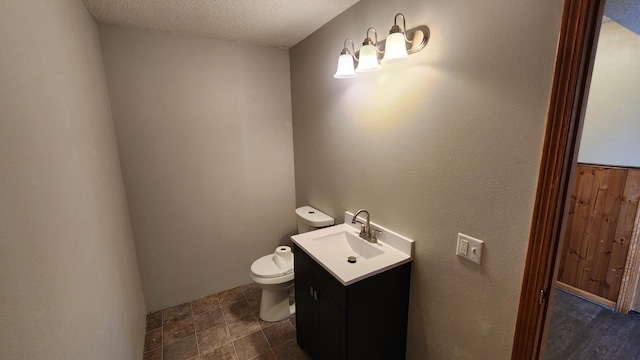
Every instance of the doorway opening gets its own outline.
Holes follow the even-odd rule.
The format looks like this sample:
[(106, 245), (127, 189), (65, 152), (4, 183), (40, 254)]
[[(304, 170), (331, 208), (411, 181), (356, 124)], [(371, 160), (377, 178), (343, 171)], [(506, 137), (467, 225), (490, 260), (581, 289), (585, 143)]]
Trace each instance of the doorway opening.
[(640, 310), (633, 302), (634, 298), (640, 300), (636, 289), (640, 260), (638, 232), (640, 225), (640, 148), (636, 145), (640, 139), (640, 107), (636, 99), (640, 94), (640, 35), (629, 28), (606, 16), (618, 17), (610, 8), (610, 1), (605, 9), (599, 36), (574, 179), (571, 189), (568, 211), (565, 217), (565, 229), (561, 242), (559, 261), (547, 338), (544, 348), (544, 359), (550, 360), (578, 358), (603, 359), (631, 359), (640, 355), (640, 343), (634, 340), (640, 337), (640, 316), (636, 313), (625, 315), (631, 310)]
[[(554, 292), (555, 279), (561, 262), (562, 236), (567, 228), (566, 216), (571, 206), (570, 198), (578, 154), (578, 148), (583, 128), (587, 99), (589, 92), (597, 42), (604, 8), (604, 0), (589, 1), (565, 0), (565, 4), (559, 41), (556, 65), (539, 178), (524, 276), (512, 355), (512, 359), (539, 359), (543, 353)], [(626, 282), (635, 285), (633, 281)]]

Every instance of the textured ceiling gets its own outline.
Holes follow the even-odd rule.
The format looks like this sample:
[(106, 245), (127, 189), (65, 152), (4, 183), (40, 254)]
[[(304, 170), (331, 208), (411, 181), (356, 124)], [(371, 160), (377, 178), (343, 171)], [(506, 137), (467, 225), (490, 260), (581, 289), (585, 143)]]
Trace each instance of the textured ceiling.
[(112, 24), (185, 34), (213, 37), (279, 47), (290, 48), (351, 6), (360, 0), (82, 0), (91, 14), (97, 21)]
[(609, 0), (606, 2), (604, 14), (616, 22), (629, 29), (637, 34), (640, 34), (640, 0)]

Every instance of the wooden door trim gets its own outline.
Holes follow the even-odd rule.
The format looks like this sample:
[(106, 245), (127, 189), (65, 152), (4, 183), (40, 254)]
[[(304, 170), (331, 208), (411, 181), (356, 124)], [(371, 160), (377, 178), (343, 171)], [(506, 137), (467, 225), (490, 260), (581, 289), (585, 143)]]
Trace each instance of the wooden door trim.
[(635, 264), (640, 264), (640, 206), (638, 206), (634, 223), (634, 226), (631, 238), (620, 289), (617, 300), (615, 310), (622, 313), (627, 313), (632, 309), (635, 292), (639, 277), (640, 277), (640, 266), (636, 266)]
[(601, 305), (608, 308), (612, 310), (616, 308), (616, 302), (607, 299), (593, 294), (584, 290), (575, 287), (564, 283), (559, 280), (558, 279), (555, 283), (556, 289), (561, 289), (588, 300)]
[(604, 6), (604, 0), (565, 0), (549, 108), (530, 234), (512, 353), (512, 359), (538, 359), (542, 354), (549, 315), (549, 300), (539, 304), (540, 291), (544, 289), (551, 292), (557, 267), (556, 260), (562, 233), (576, 160), (597, 42)]

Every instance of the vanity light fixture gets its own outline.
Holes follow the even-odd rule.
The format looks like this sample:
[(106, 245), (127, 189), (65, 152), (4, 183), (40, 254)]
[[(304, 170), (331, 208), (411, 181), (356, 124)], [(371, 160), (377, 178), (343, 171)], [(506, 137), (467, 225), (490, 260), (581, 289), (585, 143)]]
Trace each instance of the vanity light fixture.
[[(394, 24), (391, 29), (387, 38), (384, 56), (382, 63), (387, 63), (404, 61), (409, 59), (406, 47), (406, 43), (412, 43), (406, 37), (405, 33), (406, 31), (406, 24), (404, 15), (401, 13), (397, 13), (394, 19)], [(401, 15), (403, 22), (403, 31), (397, 24), (397, 18)]]
[[(377, 31), (372, 27), (368, 28), (361, 50), (356, 53), (352, 39), (345, 40), (344, 47), (340, 55), (338, 63), (338, 68), (334, 76), (336, 78), (351, 78), (357, 76), (357, 72), (365, 72), (374, 71), (380, 69), (380, 63), (384, 64), (408, 60), (409, 55), (420, 51), (424, 48), (429, 40), (430, 34), (429, 27), (422, 25), (407, 30), (405, 17), (402, 13), (398, 13), (394, 18), (394, 24), (391, 28), (389, 35), (385, 40), (378, 41), (377, 36)], [(398, 24), (398, 17), (402, 17), (402, 30)], [(373, 30), (375, 42), (368, 36)], [(347, 42), (351, 42), (352, 52), (347, 48)], [(383, 54), (382, 62), (378, 60), (378, 54)], [(355, 60), (358, 64), (354, 72), (353, 66)]]
[[(377, 46), (378, 43), (376, 30), (372, 26), (367, 30), (367, 34), (362, 47), (360, 50), (360, 55), (357, 68), (356, 69), (357, 72), (364, 72), (375, 71), (380, 69), (380, 65), (378, 61), (378, 54), (380, 51)], [(373, 31), (375, 38), (375, 44), (369, 36), (369, 31)]]
[(347, 42), (351, 42), (352, 50), (355, 55), (354, 44), (351, 39), (346, 39), (344, 43), (344, 47), (342, 51), (338, 61), (338, 67), (336, 73), (334, 74), (334, 78), (349, 78), (356, 77), (357, 75), (354, 68), (354, 57), (347, 47)]

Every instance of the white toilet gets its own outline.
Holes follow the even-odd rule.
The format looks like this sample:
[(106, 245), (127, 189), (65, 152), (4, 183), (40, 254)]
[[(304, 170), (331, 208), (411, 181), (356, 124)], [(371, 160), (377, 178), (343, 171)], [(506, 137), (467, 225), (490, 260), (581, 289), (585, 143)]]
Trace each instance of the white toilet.
[[(294, 281), (294, 256), (289, 246), (278, 246), (273, 254), (266, 255), (254, 261), (251, 267), (251, 278), (262, 290), (262, 296), (260, 308), (260, 318), (265, 321), (279, 321), (295, 313), (295, 305), (289, 296), (293, 289)], [(310, 206), (303, 206), (295, 210), (297, 221), (298, 234), (333, 225), (335, 219)]]

